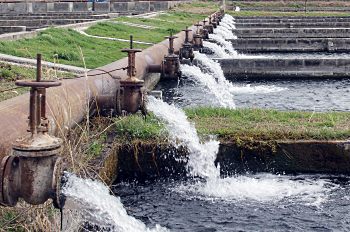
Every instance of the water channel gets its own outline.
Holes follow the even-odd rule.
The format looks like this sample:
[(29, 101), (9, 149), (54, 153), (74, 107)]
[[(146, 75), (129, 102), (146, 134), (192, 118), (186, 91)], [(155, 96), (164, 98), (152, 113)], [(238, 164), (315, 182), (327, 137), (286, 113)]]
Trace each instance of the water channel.
[[(349, 80), (298, 81), (292, 80), (260, 81), (249, 81), (235, 82), (226, 80), (219, 65), (208, 56), (201, 54), (196, 54), (195, 66), (182, 65), (181, 69), (184, 77), (179, 83), (161, 84), (157, 88), (163, 90), (164, 101), (151, 97), (147, 106), (155, 115), (163, 120), (169, 132), (169, 140), (177, 146), (182, 145), (187, 147), (190, 153), (187, 165), (188, 174), (185, 179), (160, 179), (156, 181), (143, 182), (119, 183), (112, 187), (112, 191), (117, 197), (111, 195), (107, 187), (96, 181), (80, 179), (73, 175), (68, 175), (68, 181), (62, 191), (68, 200), (67, 208), (77, 210), (82, 220), (96, 225), (95, 230), (110, 231), (217, 231), (350, 231), (349, 201), (350, 195), (349, 178), (345, 176), (319, 175), (277, 175), (266, 173), (237, 175), (229, 177), (220, 177), (219, 170), (220, 166), (215, 166), (214, 162), (218, 148), (219, 142), (214, 139), (203, 142), (199, 140), (195, 127), (187, 119), (182, 109), (184, 107), (203, 105), (219, 106), (230, 108), (257, 107), (283, 110), (348, 111), (350, 106)], [(241, 56), (219, 41), (218, 43), (209, 45), (211, 49), (222, 49), (214, 56)], [(232, 38), (228, 33), (228, 25), (234, 26), (234, 18), (225, 15), (224, 24), (215, 34)]]

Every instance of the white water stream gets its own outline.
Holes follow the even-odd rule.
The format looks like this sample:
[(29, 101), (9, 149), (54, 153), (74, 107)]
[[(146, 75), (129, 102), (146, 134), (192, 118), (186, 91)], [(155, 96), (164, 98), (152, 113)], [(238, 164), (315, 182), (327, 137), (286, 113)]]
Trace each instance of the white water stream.
[[(187, 193), (207, 199), (217, 198), (227, 200), (277, 201), (289, 197), (300, 198), (311, 203), (323, 201), (327, 197), (326, 183), (322, 181), (293, 181), (288, 178), (269, 174), (256, 176), (242, 176), (226, 178), (220, 178), (220, 170), (214, 164), (219, 147), (219, 142), (214, 139), (201, 143), (194, 125), (190, 123), (182, 110), (150, 96), (147, 108), (163, 121), (168, 129), (171, 142), (177, 146), (181, 145), (187, 147), (189, 151), (188, 167), (189, 173), (192, 177), (200, 177), (205, 180), (178, 186), (177, 191)], [(85, 180), (69, 174), (61, 193), (66, 197), (66, 209), (78, 210), (81, 222), (87, 221), (91, 223), (96, 223), (99, 227), (120, 232), (164, 232), (169, 230), (158, 225), (154, 228), (149, 228), (141, 221), (128, 215), (119, 198), (111, 195), (108, 187), (97, 181)], [(202, 54), (195, 54), (201, 68), (206, 69), (207, 73), (203, 73), (198, 66), (182, 66), (182, 72), (186, 75), (205, 85), (217, 98), (222, 106), (234, 109), (233, 92), (242, 91), (242, 87), (235, 86), (228, 82), (223, 75), (220, 65)], [(255, 90), (246, 85), (246, 91), (263, 91), (261, 86)], [(273, 91), (267, 88), (266, 92)], [(222, 27), (227, 29), (227, 25)]]
[(66, 198), (65, 210), (76, 210), (77, 214), (73, 220), (79, 220), (78, 225), (81, 223), (88, 222), (100, 227), (101, 231), (130, 232), (165, 232), (169, 230), (158, 225), (154, 228), (147, 228), (143, 222), (133, 217), (128, 215), (119, 198), (110, 194), (110, 189), (102, 183), (96, 180), (84, 179), (78, 177), (73, 174), (67, 174), (67, 181), (62, 189), (62, 193)]

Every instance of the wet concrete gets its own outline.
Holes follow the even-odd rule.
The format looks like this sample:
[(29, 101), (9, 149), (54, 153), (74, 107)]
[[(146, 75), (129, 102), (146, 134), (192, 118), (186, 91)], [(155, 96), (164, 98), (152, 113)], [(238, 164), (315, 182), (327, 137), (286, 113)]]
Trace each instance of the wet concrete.
[(252, 28), (246, 29), (234, 29), (233, 32), (238, 38), (348, 38), (350, 33), (350, 28)]
[[(350, 141), (321, 141), (317, 140), (277, 141), (226, 141), (220, 143), (219, 153), (217, 155), (216, 164), (220, 164), (221, 172), (222, 176), (228, 176), (240, 173), (248, 173), (263, 172), (303, 174), (310, 173), (350, 174)], [(138, 180), (142, 181), (161, 178), (171, 178), (178, 179), (186, 176), (187, 171), (186, 164), (187, 164), (188, 152), (184, 147), (176, 148), (167, 143), (147, 142), (140, 142), (135, 144), (117, 144), (100, 158), (96, 162), (105, 166), (99, 170), (99, 176), (103, 176), (106, 183), (112, 183), (116, 180), (120, 181), (133, 180)]]
[(254, 38), (246, 39), (240, 38), (242, 39), (234, 39), (230, 40), (233, 46), (236, 50), (240, 52), (244, 53), (275, 52), (350, 52), (350, 38)]
[(342, 78), (350, 76), (350, 60), (347, 58), (311, 58), (289, 57), (282, 57), (241, 58), (231, 59), (217, 59), (221, 66), (224, 73), (227, 78), (234, 78), (238, 79), (255, 78), (273, 79), (274, 78)]

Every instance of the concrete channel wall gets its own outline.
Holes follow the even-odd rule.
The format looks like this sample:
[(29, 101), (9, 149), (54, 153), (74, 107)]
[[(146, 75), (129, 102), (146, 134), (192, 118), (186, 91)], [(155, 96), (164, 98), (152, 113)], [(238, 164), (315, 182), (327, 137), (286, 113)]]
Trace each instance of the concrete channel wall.
[(239, 39), (234, 39), (230, 40), (233, 46), (237, 51), (245, 53), (246, 52), (260, 53), (261, 52), (346, 52), (350, 51), (350, 38), (250, 38), (248, 39), (244, 38)]
[(216, 59), (220, 64), (226, 77), (242, 79), (249, 78), (255, 79), (253, 78), (296, 78), (300, 79), (305, 78), (320, 78), (324, 77), (339, 78), (350, 77), (350, 60), (345, 58), (295, 58), (273, 57), (263, 57), (259, 58), (231, 59)]
[(154, 11), (159, 11), (166, 10), (182, 2), (186, 2), (184, 1), (124, 1), (116, 2), (118, 1), (96, 2), (92, 3), (88, 2), (76, 2), (72, 1), (62, 2), (57, 1), (53, 2), (26, 1), (18, 2), (0, 2), (0, 14), (20, 14), (37, 13), (60, 12), (86, 12), (107, 13), (111, 12), (120, 13), (142, 13)]
[(258, 28), (338, 28), (342, 27), (346, 28), (350, 28), (350, 22), (318, 22), (320, 21), (312, 22), (307, 22), (303, 21), (301, 22), (296, 22), (268, 23), (263, 22), (257, 23), (259, 22), (253, 23), (236, 23), (235, 26), (237, 29), (248, 28), (253, 28), (251, 29)]
[(26, 31), (26, 27), (24, 26), (0, 26), (0, 34), (10, 33), (19, 32)]
[(275, 28), (277, 29), (271, 28), (256, 28), (252, 29), (234, 29), (233, 31), (235, 35), (239, 38), (350, 38), (350, 28)]
[(273, 16), (269, 17), (270, 16), (262, 17), (245, 17), (239, 16), (241, 17), (235, 17), (235, 21), (238, 23), (308, 23), (329, 22), (333, 22), (331, 23), (340, 22), (350, 22), (350, 17), (344, 17), (346, 16), (338, 17), (332, 17), (334, 16), (326, 17), (297, 17), (277, 17)]

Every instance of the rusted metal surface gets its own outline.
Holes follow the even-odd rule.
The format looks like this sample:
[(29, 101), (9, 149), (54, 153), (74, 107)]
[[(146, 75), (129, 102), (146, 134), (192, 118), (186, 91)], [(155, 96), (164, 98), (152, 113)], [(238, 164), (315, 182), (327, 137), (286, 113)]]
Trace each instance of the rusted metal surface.
[(190, 42), (193, 42), (189, 40), (189, 35), (192, 30), (187, 28), (184, 30), (183, 30), (185, 33), (185, 38), (184, 42), (181, 47), (179, 53), (179, 57), (182, 63), (186, 62), (189, 58), (190, 62), (192, 62), (194, 58), (194, 52), (192, 43)]
[(195, 23), (196, 29), (197, 27), (196, 31), (193, 36), (193, 49), (196, 51), (201, 51), (201, 50), (203, 47), (203, 37), (200, 33), (200, 26), (203, 26), (199, 23), (197, 23), (196, 25)]
[(52, 172), (62, 173), (62, 170), (55, 169), (58, 161), (62, 143), (61, 139), (51, 136), (47, 133), (49, 124), (46, 115), (46, 88), (52, 87), (61, 85), (57, 82), (49, 82), (41, 81), (41, 55), (37, 55), (37, 76), (36, 81), (22, 81), (15, 83), (20, 86), (31, 86), (29, 101), (29, 113), (28, 132), (22, 137), (17, 139), (12, 146), (13, 150), (11, 155), (4, 158), (0, 168), (1, 175), (0, 178), (1, 186), (0, 193), (1, 191), (0, 200), (2, 205), (9, 206), (15, 206), (19, 198), (21, 198), (28, 203), (33, 204), (42, 204), (50, 198), (56, 199), (57, 192), (53, 187), (54, 180), (59, 175)]
[(162, 63), (162, 67), (161, 78), (164, 79), (177, 79), (181, 76), (179, 55), (175, 54), (174, 51), (174, 40), (178, 37), (171, 34), (169, 34), (171, 35), (166, 37), (169, 41), (169, 46), (168, 53), (165, 57), (164, 55), (164, 60)]
[(206, 25), (207, 27), (206, 22), (208, 22), (208, 21), (204, 19), (202, 22), (203, 22), (203, 29), (202, 27), (201, 32), (203, 39), (209, 39), (209, 32), (207, 28), (206, 29)]
[(143, 87), (144, 81), (139, 79), (135, 77), (137, 72), (136, 71), (136, 67), (135, 63), (136, 53), (140, 52), (143, 50), (133, 48), (133, 38), (134, 37), (130, 36), (130, 49), (123, 49), (122, 51), (128, 53), (128, 63), (127, 72), (128, 78), (120, 81), (120, 86), (123, 90), (122, 95), (123, 100), (121, 109), (129, 113), (136, 113), (140, 108), (143, 99), (143, 95), (141, 89)]

